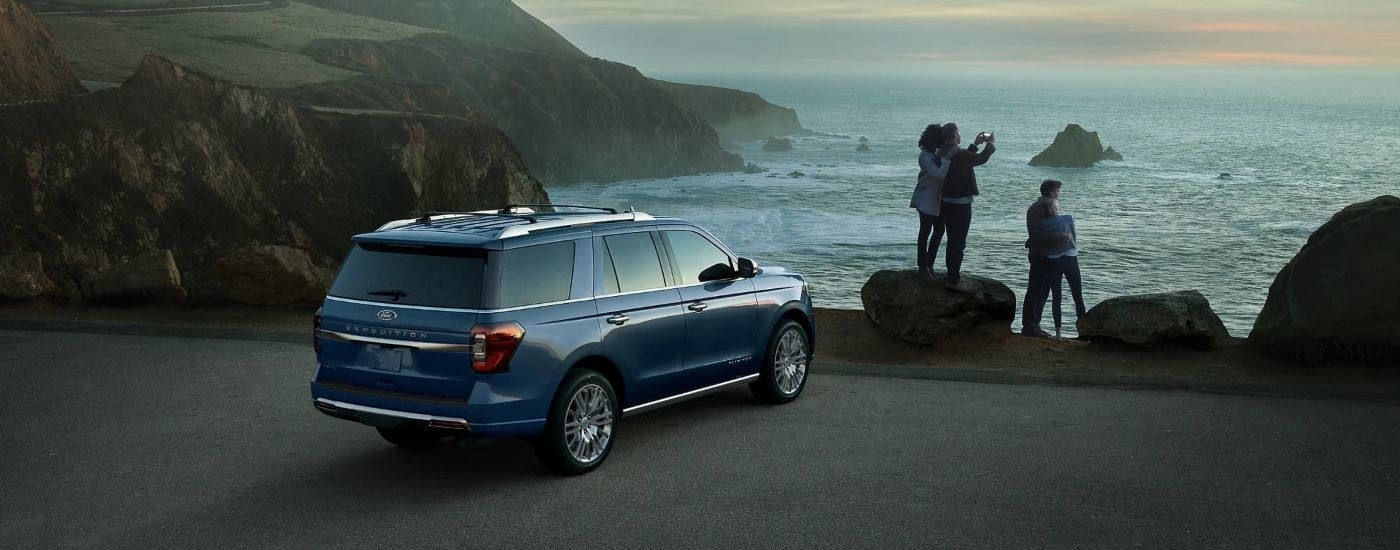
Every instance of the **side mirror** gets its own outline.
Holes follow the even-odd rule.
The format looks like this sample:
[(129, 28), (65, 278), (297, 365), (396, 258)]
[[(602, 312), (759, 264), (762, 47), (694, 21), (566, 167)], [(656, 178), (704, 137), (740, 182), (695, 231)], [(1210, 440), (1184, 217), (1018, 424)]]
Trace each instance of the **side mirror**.
[(742, 278), (754, 278), (757, 274), (757, 267), (753, 260), (746, 258), (738, 258), (738, 266), (737, 275)]
[(733, 279), (739, 276), (732, 267), (727, 263), (717, 263), (704, 270), (699, 274), (698, 278), (700, 282), (707, 282)]

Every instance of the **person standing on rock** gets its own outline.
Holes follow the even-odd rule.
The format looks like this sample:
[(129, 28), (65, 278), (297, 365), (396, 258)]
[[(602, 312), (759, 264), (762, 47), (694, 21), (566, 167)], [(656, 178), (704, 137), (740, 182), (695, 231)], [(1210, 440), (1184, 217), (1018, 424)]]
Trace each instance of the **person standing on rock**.
[(1041, 196), (1028, 208), (1026, 217), (1028, 236), (1025, 246), (1029, 249), (1030, 276), (1023, 306), (1022, 335), (1049, 337), (1039, 326), (1046, 298), (1053, 292), (1053, 316), (1057, 339), (1062, 333), (1061, 290), (1061, 279), (1068, 280), (1078, 315), (1082, 316), (1086, 311), (1075, 243), (1077, 236), (1073, 217), (1060, 214), (1058, 201), (1062, 185), (1060, 181), (1046, 179), (1040, 186)]
[[(949, 123), (942, 126), (943, 146), (949, 166), (944, 180), (936, 232), (940, 235), (946, 232), (948, 239), (945, 259), (947, 270), (947, 279), (945, 284), (949, 289), (967, 293), (972, 288), (962, 281), (960, 272), (971, 222), (973, 198), (979, 194), (974, 168), (986, 164), (996, 149), (989, 134), (980, 134), (967, 149), (960, 148), (961, 136), (955, 123)], [(985, 148), (979, 152), (978, 147), (984, 144)]]
[(941, 199), (945, 177), (950, 165), (944, 157), (942, 147), (943, 141), (942, 126), (935, 123), (927, 126), (920, 137), (918, 143), (920, 150), (918, 162), (920, 168), (915, 189), (909, 206), (917, 210), (920, 224), (918, 236), (917, 266), (922, 276), (931, 282), (936, 282), (937, 278), (932, 267), (936, 259), (939, 244), (943, 235), (943, 227), (939, 222)]

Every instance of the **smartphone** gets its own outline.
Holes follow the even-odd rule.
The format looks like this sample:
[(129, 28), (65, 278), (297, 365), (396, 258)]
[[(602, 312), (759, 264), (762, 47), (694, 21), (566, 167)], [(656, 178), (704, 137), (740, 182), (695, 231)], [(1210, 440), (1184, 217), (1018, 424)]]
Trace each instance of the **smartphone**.
[(977, 137), (982, 139), (985, 141), (990, 142), (994, 141), (994, 137), (995, 137), (993, 132), (981, 132)]

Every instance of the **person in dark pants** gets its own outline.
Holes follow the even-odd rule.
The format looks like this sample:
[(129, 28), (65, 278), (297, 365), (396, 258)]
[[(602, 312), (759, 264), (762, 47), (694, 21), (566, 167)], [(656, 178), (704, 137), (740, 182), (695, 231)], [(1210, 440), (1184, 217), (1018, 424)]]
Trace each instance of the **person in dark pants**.
[(937, 278), (932, 269), (942, 237), (942, 229), (939, 223), (940, 206), (944, 179), (950, 165), (943, 157), (942, 145), (943, 141), (942, 126), (936, 123), (927, 126), (917, 142), (920, 149), (918, 160), (920, 168), (915, 189), (909, 206), (918, 212), (920, 224), (918, 239), (917, 266), (922, 276), (930, 282), (936, 282)]
[(1072, 290), (1081, 316), (1084, 308), (1074, 245), (1074, 230), (1072, 217), (1058, 215), (1058, 198), (1063, 184), (1055, 180), (1044, 180), (1040, 188), (1040, 197), (1030, 205), (1026, 214), (1028, 237), (1025, 245), (1029, 250), (1030, 275), (1022, 309), (1022, 335), (1050, 337), (1039, 325), (1047, 296), (1053, 287), (1055, 296), (1054, 313), (1058, 336), (1060, 329), (1060, 297), (1059, 282), (1062, 276), (1070, 277)]
[[(947, 269), (947, 288), (962, 292), (969, 292), (972, 288), (961, 280), (960, 273), (972, 217), (973, 198), (979, 194), (974, 168), (988, 162), (995, 149), (992, 139), (979, 135), (968, 149), (960, 149), (961, 137), (956, 124), (948, 123), (942, 127), (943, 145), (949, 165), (944, 181), (939, 219), (934, 230), (939, 234), (946, 233), (948, 237), (945, 260)], [(978, 147), (984, 144), (985, 148), (979, 152)]]

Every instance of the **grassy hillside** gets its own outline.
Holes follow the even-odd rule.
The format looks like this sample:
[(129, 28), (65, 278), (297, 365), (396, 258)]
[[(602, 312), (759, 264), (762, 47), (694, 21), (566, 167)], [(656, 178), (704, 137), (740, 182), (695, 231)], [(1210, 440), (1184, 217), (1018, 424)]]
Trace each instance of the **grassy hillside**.
[(553, 29), (508, 0), (300, 0), (314, 5), (438, 30), (477, 40), (485, 44), (569, 57), (586, 58), (590, 57), (560, 35)]
[[(397, 40), (434, 30), (325, 9), (295, 2), (284, 8), (250, 12), (217, 12), (193, 14), (113, 17), (46, 16), (42, 19), (67, 53), (80, 79), (100, 81), (121, 81), (134, 71), (145, 53), (157, 53), (185, 65), (237, 82), (269, 87), (284, 87), (349, 78), (358, 74), (318, 63), (300, 51), (317, 39), (350, 38), (372, 40)], [(86, 0), (91, 4), (117, 3)]]

